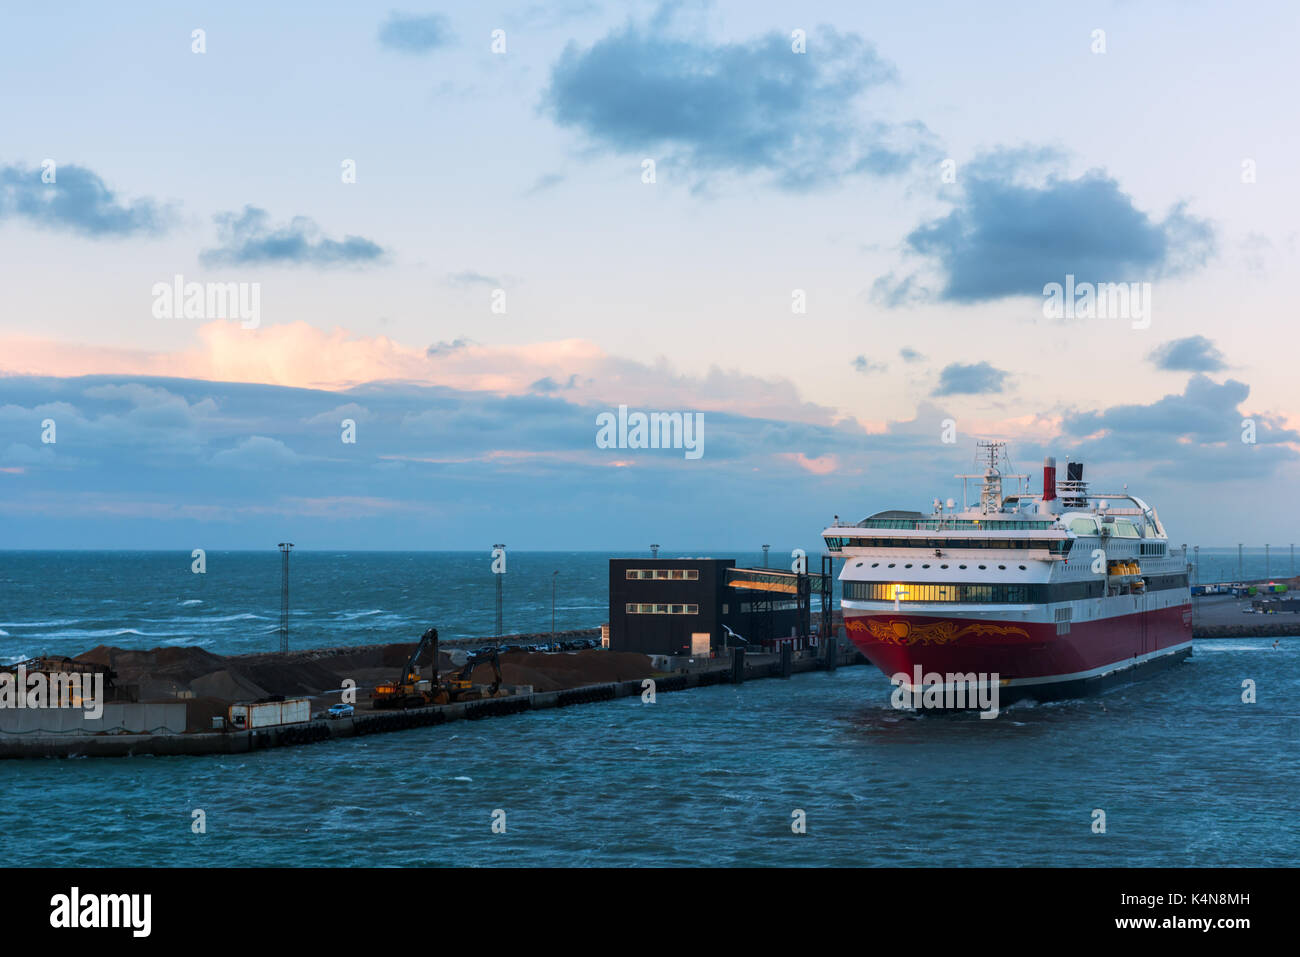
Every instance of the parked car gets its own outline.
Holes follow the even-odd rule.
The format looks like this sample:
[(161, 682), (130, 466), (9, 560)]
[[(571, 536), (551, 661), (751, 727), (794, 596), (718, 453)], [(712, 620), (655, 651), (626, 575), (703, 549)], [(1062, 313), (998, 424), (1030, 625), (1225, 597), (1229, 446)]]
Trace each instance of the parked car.
[(354, 706), (350, 704), (341, 703), (332, 706), (328, 709), (327, 716), (331, 719), (338, 719), (348, 717), (352, 717), (354, 713)]

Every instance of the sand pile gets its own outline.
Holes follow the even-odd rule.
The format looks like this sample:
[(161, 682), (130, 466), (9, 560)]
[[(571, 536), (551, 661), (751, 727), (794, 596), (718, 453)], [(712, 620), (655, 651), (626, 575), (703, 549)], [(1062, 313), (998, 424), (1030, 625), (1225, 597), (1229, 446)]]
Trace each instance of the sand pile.
[[(580, 686), (644, 678), (653, 675), (649, 657), (643, 654), (597, 650), (588, 650), (579, 652), (551, 654), (535, 653), (509, 653), (501, 658), (504, 683), (533, 685), (535, 691), (563, 690)], [(481, 664), (474, 671), (473, 680), (477, 683), (491, 683), (491, 667)]]
[[(355, 681), (362, 694), (378, 682), (394, 680), (416, 645), (409, 643), (292, 652), (286, 655), (268, 653), (223, 657), (195, 647), (161, 647), (148, 650), (128, 650), (101, 645), (77, 657), (78, 661), (107, 665), (118, 673), (118, 686), (137, 686), (140, 700), (168, 699), (186, 691), (209, 703), (193, 709), (200, 724), (210, 713), (222, 713), (219, 702), (253, 701), (271, 696), (320, 696), (337, 690), (346, 678)], [(512, 652), (500, 658), (504, 684), (533, 686), (536, 691), (563, 690), (580, 686), (643, 678), (652, 675), (649, 657), (639, 654), (591, 650), (551, 654)], [(489, 663), (479, 662), (470, 679), (477, 684), (491, 684), (494, 675)], [(439, 672), (445, 677), (459, 671), (445, 650), (439, 654)], [(419, 663), (423, 677), (430, 675), (427, 653)]]

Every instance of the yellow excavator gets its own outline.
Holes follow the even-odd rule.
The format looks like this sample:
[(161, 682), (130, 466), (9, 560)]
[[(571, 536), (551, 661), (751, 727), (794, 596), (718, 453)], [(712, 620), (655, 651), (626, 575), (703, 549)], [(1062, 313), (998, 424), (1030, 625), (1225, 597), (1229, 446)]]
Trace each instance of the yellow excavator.
[[(502, 674), (496, 650), (483, 654), (471, 654), (465, 667), (444, 681), (440, 680), (438, 669), (438, 631), (431, 626), (423, 635), (396, 681), (377, 684), (370, 694), (373, 709), (388, 709), (418, 707), (436, 704), (444, 704), (495, 696), (502, 682)], [(473, 685), (470, 678), (475, 666), (489, 659), (494, 667), (494, 681), (486, 695)], [(417, 663), (427, 648), (431, 648), (431, 678), (421, 680)]]
[[(458, 672), (450, 677), (445, 684), (440, 685), (452, 701), (476, 700), (487, 697), (495, 697), (502, 683), (502, 673), (497, 651), (494, 649), (485, 653), (471, 653), (467, 664)], [(490, 661), (494, 671), (494, 681), (485, 693), (473, 684), (470, 679), (475, 667), (486, 661)]]
[[(404, 666), (400, 676), (396, 681), (377, 684), (370, 694), (373, 709), (387, 709), (413, 707), (436, 703), (438, 648), (438, 630), (431, 626), (422, 636), (414, 651)], [(420, 679), (417, 662), (426, 649), (431, 647), (432, 680)]]

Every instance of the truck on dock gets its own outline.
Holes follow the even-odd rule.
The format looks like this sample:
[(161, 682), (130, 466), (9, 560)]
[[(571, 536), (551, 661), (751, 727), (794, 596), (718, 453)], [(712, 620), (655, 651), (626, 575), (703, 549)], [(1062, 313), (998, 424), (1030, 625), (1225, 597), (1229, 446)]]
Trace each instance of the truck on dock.
[(234, 730), (245, 730), (309, 722), (311, 715), (310, 700), (305, 698), (260, 702), (230, 705), (228, 713), (228, 727)]

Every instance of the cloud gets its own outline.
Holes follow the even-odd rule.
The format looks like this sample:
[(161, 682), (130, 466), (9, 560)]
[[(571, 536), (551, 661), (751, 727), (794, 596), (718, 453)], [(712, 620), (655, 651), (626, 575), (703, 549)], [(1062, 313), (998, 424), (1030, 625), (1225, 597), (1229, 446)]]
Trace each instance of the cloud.
[[(959, 203), (949, 214), (917, 227), (906, 238), (907, 247), (930, 263), (942, 279), (938, 299), (968, 304), (1020, 295), (1042, 296), (1044, 285), (1074, 275), (1077, 282), (1134, 282), (1187, 271), (1202, 265), (1214, 249), (1215, 231), (1210, 222), (1189, 215), (1184, 204), (1177, 204), (1159, 221), (1137, 208), (1115, 179), (1096, 169), (1073, 179), (1052, 173), (1039, 181), (1025, 181), (1023, 174), (1029, 172), (1022, 154), (1000, 154), (970, 164), (962, 173)], [(877, 299), (889, 302), (889, 290), (881, 289)], [(896, 301), (908, 289), (894, 290)]]
[(573, 389), (577, 386), (579, 378), (578, 374), (571, 374), (565, 382), (561, 383), (549, 376), (544, 377), (532, 383), (529, 387), (529, 391), (547, 393)]
[(385, 257), (385, 250), (374, 242), (359, 236), (346, 236), (340, 241), (319, 236), (319, 228), (310, 218), (299, 216), (287, 223), (272, 228), (265, 210), (247, 204), (241, 213), (227, 212), (213, 217), (219, 228), (220, 247), (202, 251), (200, 261), (210, 265), (246, 265), (250, 264), (301, 265), (324, 267), (372, 264)]
[(839, 467), (839, 459), (833, 454), (827, 454), (814, 458), (810, 458), (803, 453), (779, 453), (777, 457), (795, 464), (804, 470), (815, 475), (826, 475), (835, 472)]
[(565, 174), (555, 173), (548, 173), (540, 176), (524, 194), (526, 196), (531, 196), (553, 188), (564, 182), (566, 178)]
[[(879, 507), (925, 507), (933, 494), (955, 494), (951, 473), (969, 471), (972, 444), (944, 445), (938, 427), (947, 410), (923, 402), (911, 421), (889, 422), (870, 435), (854, 422), (797, 421), (780, 412), (756, 417), (706, 408), (704, 457), (695, 462), (663, 450), (601, 449), (595, 445), (596, 414), (607, 409), (577, 388), (560, 394), (501, 394), (414, 383), (373, 383), (341, 391), (183, 379), (99, 376), (73, 379), (0, 377), (0, 431), (15, 437), (0, 445), (0, 514), (9, 547), (248, 548), (288, 539), (306, 548), (475, 548), (491, 528), (511, 528), (517, 548), (622, 548), (643, 541), (677, 541), (683, 549), (742, 548), (750, 532), (734, 516), (767, 510), (776, 539), (811, 547), (833, 512), (854, 520)], [(963, 422), (963, 435), (1014, 438), (1013, 463), (1052, 454), (1086, 462), (1095, 488), (1118, 489), (1124, 482), (1158, 507), (1175, 534), (1195, 535), (1197, 521), (1222, 519), (1223, 537), (1276, 527), (1274, 518), (1252, 506), (1294, 486), (1300, 434), (1257, 412), (1259, 444), (1239, 442), (1245, 384), (1194, 377), (1184, 393), (1151, 404), (1068, 412), (1059, 420)], [(787, 494), (772, 482), (773, 467), (818, 477), (818, 496)], [(183, 423), (131, 418), (124, 409), (164, 408), (179, 402), (196, 411)], [(1246, 483), (1223, 498), (1226, 507), (1208, 512), (1203, 504), (1220, 476)], [(47, 413), (59, 421), (59, 444), (40, 446), (38, 424)], [(358, 419), (358, 443), (340, 443), (340, 418)], [(643, 409), (687, 409), (689, 404), (631, 402)]]
[(280, 440), (259, 435), (255, 435), (242, 440), (233, 448), (220, 451), (213, 455), (211, 461), (214, 466), (253, 469), (275, 468), (298, 465), (302, 461), (301, 457)]
[(448, 275), (448, 282), (461, 286), (479, 285), (499, 288), (503, 285), (499, 279), (471, 270), (467, 270)]
[(760, 377), (714, 366), (702, 375), (683, 375), (662, 359), (651, 364), (610, 355), (594, 342), (578, 339), (488, 346), (461, 339), (428, 347), (409, 346), (384, 336), (355, 336), (340, 327), (323, 331), (302, 320), (244, 330), (236, 320), (219, 320), (204, 324), (196, 331), (197, 343), (175, 352), (153, 352), (74, 344), (28, 336), (0, 335), (0, 373), (67, 376), (103, 373), (140, 376), (175, 376), (213, 381), (273, 384), (306, 388), (342, 389), (373, 382), (399, 382), (523, 396), (548, 377), (558, 385), (572, 382), (571, 398), (616, 406), (621, 403), (658, 408), (709, 409), (826, 423), (843, 418), (835, 409), (805, 401), (789, 379)]
[(871, 361), (864, 355), (859, 355), (853, 359), (851, 363), (855, 370), (863, 374), (869, 374), (886, 371), (888, 364)]
[(380, 44), (388, 49), (411, 55), (421, 55), (450, 45), (453, 39), (450, 24), (446, 17), (436, 14), (421, 16), (399, 13), (394, 10), (380, 27), (378, 37)]
[(931, 395), (942, 396), (964, 394), (979, 394), (1002, 393), (1009, 374), (1005, 371), (997, 369), (986, 361), (973, 364), (952, 363), (943, 368), (940, 374), (940, 382)]
[(0, 166), (0, 222), (10, 219), (24, 219), (42, 228), (67, 231), (97, 239), (138, 235), (150, 236), (164, 233), (170, 226), (174, 218), (172, 210), (150, 199), (139, 199), (129, 203), (121, 201), (96, 173), (84, 167), (69, 164), (55, 167), (55, 183), (42, 183), (42, 168), (11, 165)]
[(1174, 340), (1160, 345), (1149, 354), (1148, 359), (1160, 369), (1176, 371), (1207, 372), (1219, 371), (1228, 368), (1223, 355), (1213, 342), (1204, 336), (1197, 335)]
[(475, 344), (473, 340), (465, 337), (459, 337), (451, 341), (441, 341), (428, 347), (425, 354), (431, 358), (446, 356)]
[[(1230, 379), (1218, 384), (1204, 375), (1192, 375), (1181, 394), (1169, 394), (1148, 405), (1126, 404), (1099, 410), (1073, 413), (1062, 417), (1062, 433), (1078, 442), (1075, 447), (1096, 458), (1114, 462), (1137, 461), (1150, 466), (1152, 474), (1188, 483), (1238, 479), (1261, 480), (1274, 473), (1279, 466), (1297, 460), (1296, 446), (1300, 444), (1300, 432), (1287, 428), (1280, 417), (1241, 409), (1251, 390), (1246, 383)], [(1254, 425), (1254, 443), (1242, 442), (1243, 420), (1249, 416)]]
[(909, 347), (903, 347), (899, 352), (900, 357), (907, 363), (912, 364), (925, 360), (925, 356), (916, 350)]
[(658, 22), (644, 26), (631, 23), (584, 48), (571, 43), (553, 66), (544, 104), (559, 125), (582, 131), (597, 148), (621, 154), (680, 162), (699, 180), (712, 173), (767, 173), (784, 189), (805, 189), (860, 173), (883, 176), (902, 172), (928, 147), (930, 135), (920, 123), (897, 125), (863, 118), (862, 95), (894, 78), (894, 71), (861, 36), (823, 27), (807, 39), (807, 53), (794, 53), (790, 35), (774, 32), (750, 41), (717, 43), (691, 36), (672, 36), (664, 30), (669, 16), (661, 9)]

